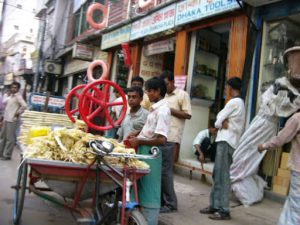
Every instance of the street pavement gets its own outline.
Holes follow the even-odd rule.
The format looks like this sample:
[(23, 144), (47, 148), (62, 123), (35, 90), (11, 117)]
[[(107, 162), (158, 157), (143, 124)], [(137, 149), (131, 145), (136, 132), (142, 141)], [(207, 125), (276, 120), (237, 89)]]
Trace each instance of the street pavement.
[[(208, 206), (209, 193), (211, 186), (207, 184), (202, 183), (198, 180), (189, 180), (188, 178), (177, 175), (175, 177), (175, 187), (178, 198), (178, 211), (173, 213), (165, 214), (161, 214), (159, 225), (210, 225), (219, 224), (246, 225), (275, 225), (279, 216), (283, 205), (264, 198), (261, 203), (248, 207), (241, 206), (236, 202), (231, 201), (231, 208), (232, 220), (228, 221), (213, 221), (209, 219), (207, 215), (203, 215), (199, 213), (199, 209)], [(25, 199), (23, 212), (22, 216), (21, 225), (75, 225), (76, 221), (74, 215), (67, 210), (42, 199), (35, 195), (27, 192)], [(12, 161), (0, 161), (0, 212), (0, 225), (12, 225), (12, 217), (14, 194), (14, 190), (10, 187), (16, 183), (17, 168), (20, 161), (19, 152), (15, 149)]]

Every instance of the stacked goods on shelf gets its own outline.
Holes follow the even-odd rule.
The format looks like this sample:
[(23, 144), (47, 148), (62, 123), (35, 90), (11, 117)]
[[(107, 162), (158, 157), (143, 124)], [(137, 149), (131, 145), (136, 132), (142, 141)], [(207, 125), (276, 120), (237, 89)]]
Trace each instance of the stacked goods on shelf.
[[(112, 152), (122, 153), (126, 153), (135, 154), (135, 150), (131, 148), (126, 148), (123, 144), (119, 143), (114, 139), (110, 139), (100, 136), (87, 133), (79, 129), (71, 129), (63, 128), (58, 130), (52, 131), (47, 135), (33, 138), (32, 143), (25, 147), (23, 156), (26, 158), (32, 158), (50, 160), (56, 160), (76, 163), (91, 164), (95, 159), (95, 155), (92, 149), (88, 146), (88, 142), (94, 140), (103, 140), (111, 142), (115, 146)], [(121, 157), (105, 157), (108, 162), (113, 165), (119, 167), (123, 167), (125, 163), (128, 167), (133, 167), (143, 169), (147, 169), (150, 167), (145, 162), (134, 159), (125, 159)]]
[(278, 168), (277, 174), (278, 175), (273, 177), (273, 192), (283, 195), (287, 195), (289, 190), (290, 182), (290, 171), (288, 167), (288, 163), (289, 153), (283, 152), (281, 158), (280, 168)]

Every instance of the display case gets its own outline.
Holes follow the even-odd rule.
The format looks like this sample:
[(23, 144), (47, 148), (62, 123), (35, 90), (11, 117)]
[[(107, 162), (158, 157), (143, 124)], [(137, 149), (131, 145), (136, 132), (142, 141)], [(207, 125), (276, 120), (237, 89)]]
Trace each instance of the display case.
[(277, 21), (264, 24), (264, 28), (261, 59), (260, 70), (260, 74), (259, 91), (258, 96), (260, 96), (269, 86), (273, 84), (276, 79), (287, 75), (287, 70), (284, 64), (283, 59), (283, 55), (285, 50), (290, 47), (294, 45), (297, 40), (299, 40), (300, 34), (300, 25), (292, 20), (288, 19)]
[[(279, 20), (272, 22), (264, 22), (263, 35), (261, 55), (260, 68), (257, 106), (256, 109), (259, 109), (260, 97), (274, 82), (277, 79), (288, 75), (288, 69), (284, 63), (283, 55), (285, 50), (295, 45), (299, 45), (300, 35), (300, 24), (292, 19), (294, 17), (290, 17), (285, 19)], [(290, 173), (286, 167), (286, 159), (290, 149), (290, 145), (285, 145), (276, 151), (271, 151), (267, 153), (261, 165), (259, 173), (267, 182), (269, 187), (272, 187), (272, 191), (281, 194), (285, 195), (288, 193), (289, 181), (286, 177), (282, 177), (280, 171), (284, 170)], [(284, 123), (280, 123), (281, 127)]]
[(190, 93), (192, 103), (197, 104), (204, 106), (211, 106), (214, 102), (216, 97), (216, 93), (217, 83), (219, 71), (219, 60), (220, 44), (221, 40), (220, 36), (212, 31), (206, 30), (201, 30), (196, 33), (195, 38), (195, 42), (194, 63), (193, 63)]

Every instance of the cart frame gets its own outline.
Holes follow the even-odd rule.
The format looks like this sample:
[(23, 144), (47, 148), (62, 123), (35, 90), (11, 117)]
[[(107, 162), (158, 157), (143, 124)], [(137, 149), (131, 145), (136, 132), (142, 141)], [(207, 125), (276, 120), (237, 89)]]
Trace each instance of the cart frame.
[[(134, 211), (138, 205), (138, 197), (137, 180), (143, 176), (149, 173), (150, 169), (143, 169), (131, 168), (125, 165), (124, 168), (117, 168), (110, 165), (103, 157), (108, 155), (117, 157), (122, 156), (126, 159), (133, 158), (155, 158), (158, 154), (155, 148), (156, 152), (151, 156), (128, 154), (118, 154), (103, 152), (100, 155), (98, 150), (95, 161), (91, 165), (75, 164), (70, 162), (54, 161), (28, 158), (23, 160), (18, 168), (17, 184), (12, 187), (16, 190), (15, 194), (13, 216), (13, 221), (15, 225), (19, 224), (21, 219), (25, 196), (26, 189), (42, 198), (69, 209), (74, 212), (78, 213), (84, 217), (89, 216), (91, 219), (91, 214), (87, 215), (87, 210), (79, 208), (80, 197), (87, 180), (91, 179), (95, 180), (95, 188), (92, 199), (92, 210), (95, 209), (95, 214), (93, 215), (95, 224), (104, 224), (104, 222), (108, 220), (109, 215), (117, 208), (121, 209), (120, 211), (119, 219), (122, 225), (126, 225), (128, 221), (129, 216), (135, 216), (143, 224), (145, 220), (142, 216), (137, 214), (138, 212)], [(65, 179), (79, 182), (78, 183), (74, 197), (70, 204), (44, 192), (53, 191), (49, 188), (41, 187), (37, 187), (36, 183), (44, 179), (63, 180)], [(101, 180), (106, 180), (113, 181), (117, 186), (117, 188), (111, 191), (119, 192), (114, 205), (105, 215), (100, 203), (101, 194), (99, 193)], [(135, 202), (130, 202), (130, 187), (133, 186)], [(119, 201), (118, 197), (121, 197), (121, 207)], [(98, 148), (94, 144), (93, 148)], [(27, 177), (30, 180), (27, 182)]]

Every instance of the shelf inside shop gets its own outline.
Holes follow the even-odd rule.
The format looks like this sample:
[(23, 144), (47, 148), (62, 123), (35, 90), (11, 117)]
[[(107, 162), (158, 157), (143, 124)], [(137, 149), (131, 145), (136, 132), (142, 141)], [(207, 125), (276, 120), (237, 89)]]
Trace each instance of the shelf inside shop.
[(203, 73), (194, 73), (194, 77), (197, 78), (202, 78), (214, 80), (217, 80), (217, 77), (207, 74)]
[(207, 107), (211, 107), (211, 106), (214, 102), (214, 100), (202, 98), (196, 97), (194, 97), (192, 95), (191, 99), (191, 103), (194, 105), (198, 105)]
[(218, 57), (220, 53), (217, 51), (215, 51), (204, 49), (200, 47), (198, 47), (197, 50), (201, 52), (205, 52), (205, 53), (214, 55)]
[(281, 63), (267, 63), (263, 65), (266, 67), (272, 67), (275, 66), (273, 67), (278, 66), (283, 66), (283, 64)]

